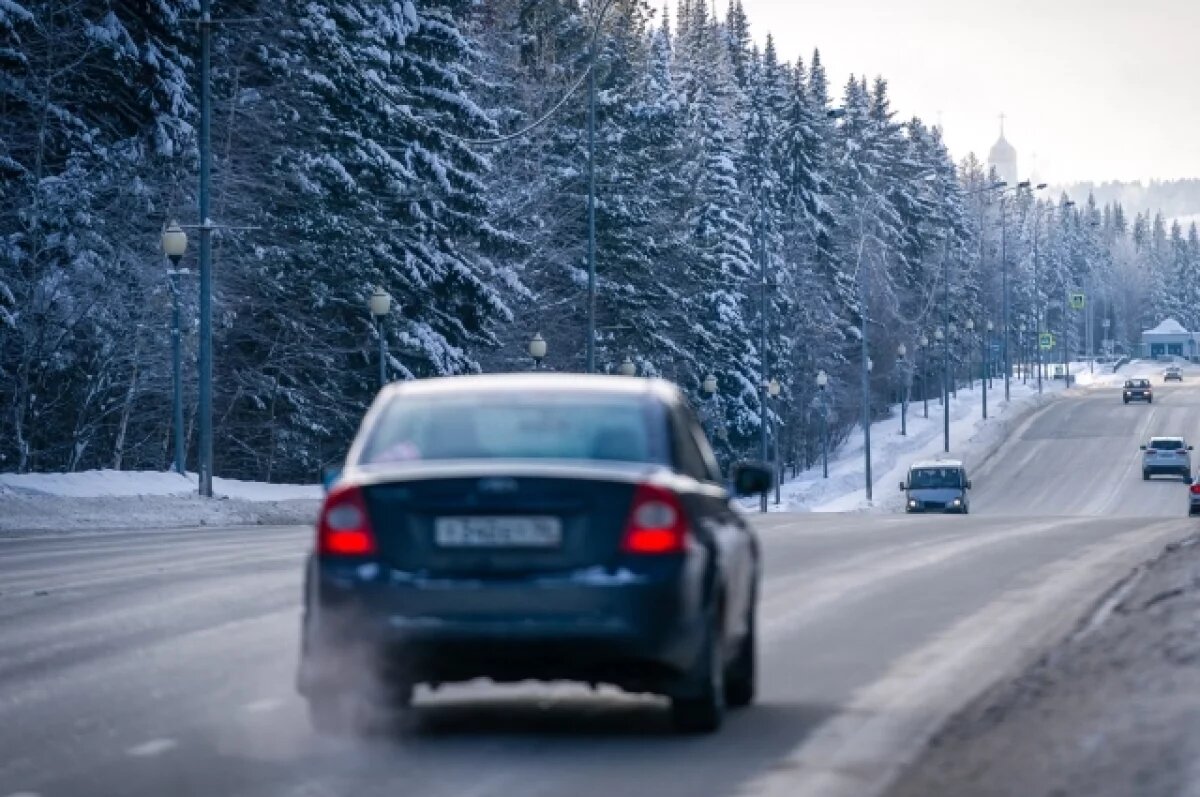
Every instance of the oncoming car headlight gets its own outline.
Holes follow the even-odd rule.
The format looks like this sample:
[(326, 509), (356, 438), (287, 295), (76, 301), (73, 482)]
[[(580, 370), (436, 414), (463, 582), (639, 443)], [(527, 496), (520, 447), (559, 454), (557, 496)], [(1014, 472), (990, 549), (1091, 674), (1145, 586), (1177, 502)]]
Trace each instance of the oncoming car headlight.
[(909, 507), (910, 507), (914, 508), (918, 506), (918, 501), (915, 499), (910, 499), (908, 503)]
[(959, 506), (962, 504), (962, 500), (959, 498), (955, 498), (952, 503), (955, 506)]

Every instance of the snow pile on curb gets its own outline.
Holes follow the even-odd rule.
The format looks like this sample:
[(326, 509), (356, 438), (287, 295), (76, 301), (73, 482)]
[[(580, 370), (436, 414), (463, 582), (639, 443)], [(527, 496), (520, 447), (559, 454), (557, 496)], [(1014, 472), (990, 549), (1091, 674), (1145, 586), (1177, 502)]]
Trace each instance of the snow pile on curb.
[(214, 478), (214, 500), (198, 497), (196, 476), (164, 472), (102, 470), (67, 474), (0, 474), (0, 531), (43, 531), (116, 528), (170, 528), (216, 526), (311, 524), (315, 519), (322, 492), (320, 485), (279, 485)]
[[(198, 482), (195, 474), (180, 475), (174, 472), (97, 470), (73, 473), (0, 474), (0, 495), (9, 492), (79, 498), (144, 496), (183, 496), (196, 495)], [(304, 485), (270, 484), (219, 478), (213, 478), (214, 493), (218, 496), (256, 502), (304, 499), (319, 500), (322, 495), (321, 485)]]

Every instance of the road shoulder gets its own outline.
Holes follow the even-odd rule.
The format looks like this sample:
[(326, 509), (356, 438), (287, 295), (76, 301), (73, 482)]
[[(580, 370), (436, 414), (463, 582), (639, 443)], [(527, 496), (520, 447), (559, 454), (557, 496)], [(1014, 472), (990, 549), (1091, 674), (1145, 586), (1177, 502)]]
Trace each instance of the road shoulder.
[(891, 787), (887, 797), (925, 797), (936, 794), (968, 794), (979, 797), (1019, 794), (1025, 797), (1077, 794), (1097, 797), (1200, 795), (1200, 666), (1200, 633), (1200, 536), (1191, 536), (1135, 569), (1094, 605), (1074, 629), (1018, 675), (994, 685), (947, 722)]

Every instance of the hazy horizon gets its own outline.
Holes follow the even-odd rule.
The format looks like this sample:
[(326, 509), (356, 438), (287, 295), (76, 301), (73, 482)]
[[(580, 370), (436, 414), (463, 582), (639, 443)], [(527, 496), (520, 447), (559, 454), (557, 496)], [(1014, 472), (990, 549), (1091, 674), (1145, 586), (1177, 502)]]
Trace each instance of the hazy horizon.
[[(1200, 126), (1200, 106), (1189, 83), (1200, 63), (1190, 38), (1200, 27), (1200, 4), (1178, 0), (1145, 0), (1135, 7), (1071, 0), (1013, 0), (1000, 6), (971, 0), (842, 0), (836, 4), (814, 0), (743, 0), (757, 43), (773, 33), (781, 58), (810, 60), (814, 47), (820, 49), (835, 99), (851, 74), (887, 78), (897, 118), (920, 117), (930, 124), (942, 123), (946, 141), (956, 160), (972, 151), (983, 160), (998, 136), (1000, 113), (1006, 115), (1006, 137), (1017, 149), (1023, 178), (1036, 168), (1038, 178), (1054, 184), (1200, 177), (1200, 147), (1194, 138)], [(727, 0), (717, 5), (723, 15)]]

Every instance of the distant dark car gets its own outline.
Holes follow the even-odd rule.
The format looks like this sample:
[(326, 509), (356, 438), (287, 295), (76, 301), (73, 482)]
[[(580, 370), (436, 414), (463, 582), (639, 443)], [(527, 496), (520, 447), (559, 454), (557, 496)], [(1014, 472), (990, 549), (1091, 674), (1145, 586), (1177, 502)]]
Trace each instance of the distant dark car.
[(1124, 403), (1127, 404), (1133, 401), (1145, 401), (1152, 404), (1153, 396), (1153, 392), (1149, 379), (1129, 379), (1125, 381), (1123, 396)]
[(717, 730), (727, 707), (752, 703), (756, 688), (755, 616), (760, 574), (759, 543), (730, 498), (769, 490), (772, 473), (761, 465), (735, 465), (728, 490), (700, 425), (679, 389), (663, 381), (581, 375), (513, 375), (443, 379), (395, 384), (382, 391), (361, 426), (342, 473), (325, 500), (307, 570), (299, 690), (307, 699), (313, 724), (321, 732), (353, 731), (363, 711), (401, 712), (411, 704), (414, 687), (489, 678), (499, 682), (570, 680), (669, 696), (675, 725), (684, 732)]

